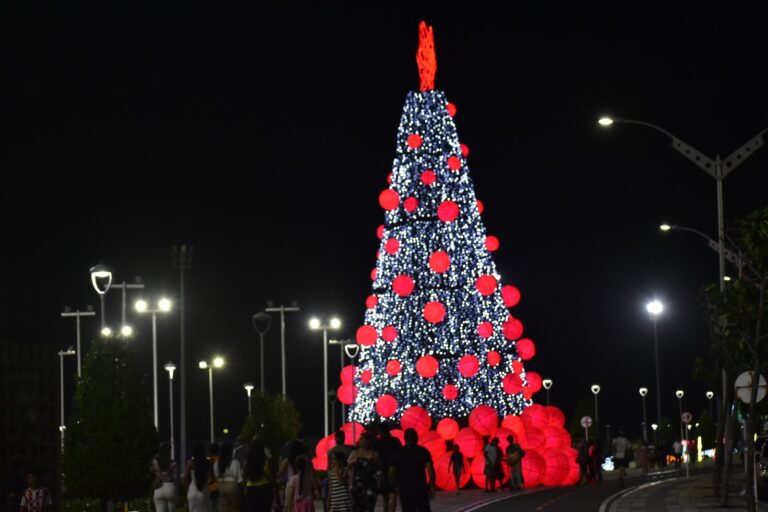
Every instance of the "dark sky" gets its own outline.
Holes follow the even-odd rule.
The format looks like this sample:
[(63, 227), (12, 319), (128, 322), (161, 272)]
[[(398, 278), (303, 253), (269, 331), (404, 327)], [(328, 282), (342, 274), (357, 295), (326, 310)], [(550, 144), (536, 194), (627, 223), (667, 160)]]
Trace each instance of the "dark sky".
[[(539, 351), (527, 367), (555, 380), (551, 399), (568, 413), (593, 382), (601, 383), (601, 420), (639, 432), (641, 384), (654, 390), (652, 329), (643, 305), (656, 296), (669, 308), (659, 323), (663, 408), (670, 416), (676, 409), (675, 388), (687, 390), (686, 407), (696, 413), (706, 408), (705, 385), (693, 381), (693, 358), (706, 355), (707, 334), (700, 305), (701, 286), (717, 280), (717, 257), (702, 240), (684, 233), (659, 234), (660, 220), (692, 227), (716, 236), (715, 181), (674, 151), (665, 136), (637, 126), (596, 127), (596, 116), (606, 113), (657, 123), (710, 156), (726, 156), (768, 125), (763, 21), (743, 9), (721, 10), (668, 6), (657, 10), (643, 3), (563, 10), (547, 3), (539, 8), (516, 4), (513, 11), (481, 11), (473, 2), (453, 9), (408, 7), (375, 12), (354, 7), (281, 7), (263, 3), (134, 7), (48, 5), (35, 1), (6, 4), (0, 20), (6, 88), (0, 103), (4, 133), (0, 216), (4, 243), (0, 258), (0, 339), (74, 344), (74, 323), (58, 316), (64, 306), (98, 305), (87, 272), (98, 261), (112, 265), (119, 280), (143, 276), (149, 298), (163, 292), (178, 297), (178, 278), (171, 264), (171, 245), (182, 242), (194, 245), (194, 262), (188, 277), (188, 431), (195, 439), (208, 436), (206, 375), (195, 368), (197, 360), (220, 352), (231, 362), (215, 379), (218, 426), (238, 429), (246, 405), (242, 382), (258, 380), (258, 345), (249, 318), (268, 301), (299, 301), (302, 310), (288, 320), (288, 389), (311, 432), (321, 432), (322, 347), (320, 335), (305, 328), (309, 316), (339, 314), (350, 337), (361, 322), (383, 215), (376, 201), (393, 159), (397, 127), (406, 93), (419, 86), (414, 56), (420, 19), (434, 25), (438, 64), (436, 85), (459, 107), (455, 119), (461, 140), (471, 147), (469, 165), (488, 228), (503, 244), (493, 256), (505, 282), (518, 286), (524, 297), (516, 312)], [(725, 213), (728, 222), (766, 204), (768, 150), (762, 149), (725, 181)], [(158, 359), (178, 361), (178, 314), (160, 322)], [(267, 389), (279, 390), (279, 332), (276, 325), (268, 336)], [(135, 318), (139, 361), (151, 376), (150, 321)], [(167, 428), (166, 382), (161, 375), (161, 432)], [(107, 296), (110, 324), (119, 316), (119, 293)], [(331, 349), (332, 388), (337, 383), (338, 351)]]

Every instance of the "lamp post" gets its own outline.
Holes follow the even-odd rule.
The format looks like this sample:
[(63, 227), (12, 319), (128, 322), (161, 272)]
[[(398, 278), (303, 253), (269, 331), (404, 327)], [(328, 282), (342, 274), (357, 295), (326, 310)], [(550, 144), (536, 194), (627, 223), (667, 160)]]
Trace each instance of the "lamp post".
[(595, 405), (595, 423), (596, 429), (599, 433), (598, 426), (598, 395), (601, 389), (600, 385), (596, 384), (592, 384), (590, 388), (591, 391), (594, 395)]
[(714, 422), (714, 419), (712, 407), (712, 398), (714, 397), (714, 393), (711, 391), (707, 391), (705, 394), (706, 398), (708, 399), (710, 412), (710, 421)]
[(180, 460), (186, 460), (186, 363), (186, 339), (185, 335), (186, 331), (185, 312), (185, 272), (191, 269), (191, 264), (194, 251), (194, 247), (182, 244), (172, 246), (172, 256), (174, 268), (179, 270), (180, 283), (179, 296), (179, 356), (180, 360), (179, 369), (179, 381), (180, 391), (179, 395), (180, 417)]
[(145, 285), (139, 282), (135, 283), (128, 283), (124, 281), (121, 283), (112, 283), (110, 289), (119, 289), (122, 291), (121, 296), (122, 300), (121, 313), (122, 322), (120, 330), (121, 334), (125, 337), (132, 336), (133, 330), (131, 326), (127, 324), (127, 290), (132, 289), (144, 289)]
[(80, 321), (81, 317), (95, 316), (95, 313), (89, 305), (87, 311), (76, 310), (73, 313), (69, 307), (65, 307), (65, 311), (61, 313), (61, 317), (74, 317), (76, 320), (76, 335), (77, 369), (77, 374), (78, 378), (81, 377), (81, 332)]
[(287, 307), (283, 305), (276, 307), (273, 305), (272, 301), (267, 301), (268, 306), (265, 310), (265, 312), (279, 312), (281, 321), (281, 356), (282, 378), (282, 394), (285, 398), (287, 394), (286, 389), (286, 360), (285, 337), (285, 313), (290, 312), (297, 312), (300, 310), (296, 301), (292, 301), (292, 307)]
[(175, 460), (174, 427), (173, 391), (173, 378), (176, 367), (174, 363), (169, 361), (168, 363), (164, 365), (164, 369), (168, 372), (169, 376), (169, 410), (170, 432), (171, 456), (172, 460)]
[(657, 406), (657, 424), (662, 425), (660, 390), (660, 376), (659, 363), (658, 342), (657, 319), (659, 315), (663, 312), (663, 305), (659, 300), (654, 300), (645, 305), (653, 324), (654, 340), (655, 368), (656, 370), (656, 384)]
[(214, 420), (214, 406), (213, 383), (213, 368), (222, 368), (225, 363), (222, 357), (216, 356), (211, 362), (201, 361), (198, 363), (198, 367), (204, 370), (208, 370), (209, 384), (209, 397), (210, 419), (210, 442), (213, 443), (215, 439)]
[(152, 314), (152, 338), (153, 360), (153, 398), (154, 420), (156, 430), (159, 424), (158, 417), (158, 395), (157, 372), (157, 313), (169, 313), (171, 309), (171, 302), (168, 298), (163, 298), (158, 301), (156, 308), (149, 308), (148, 303), (143, 300), (138, 300), (135, 305), (135, 309), (141, 314), (148, 313)]
[(95, 290), (99, 295), (100, 299), (101, 313), (101, 333), (103, 336), (107, 336), (111, 335), (111, 330), (106, 326), (105, 315), (105, 295), (109, 290), (112, 283), (112, 276), (113, 276), (111, 268), (102, 264), (98, 264), (91, 268), (90, 271), (91, 282)]
[(245, 383), (243, 386), (247, 394), (248, 408), (248, 414), (250, 418), (250, 416), (252, 411), (251, 396), (252, 390), (254, 389), (254, 385), (253, 384), (249, 382), (250, 383)]
[(553, 380), (547, 378), (542, 381), (542, 385), (545, 389), (546, 393), (546, 405), (549, 406), (550, 404), (550, 390), (553, 385)]
[(654, 443), (657, 444), (657, 439), (656, 432), (658, 428), (658, 424), (654, 423), (650, 425), (653, 431)]
[(264, 337), (271, 325), (271, 316), (265, 312), (258, 312), (252, 316), (252, 322), (254, 329), (260, 336), (260, 389), (261, 393), (265, 393), (264, 348)]
[(675, 395), (678, 399), (679, 405), (679, 412), (680, 432), (680, 436), (681, 442), (684, 438), (684, 430), (682, 416), (683, 413), (682, 408), (682, 399), (684, 395), (684, 391), (680, 389), (675, 391)]
[(60, 359), (60, 426), (59, 426), (61, 442), (61, 451), (64, 452), (64, 442), (66, 427), (65, 419), (64, 400), (64, 357), (75, 355), (76, 351), (70, 346), (67, 350), (57, 352)]
[(327, 397), (328, 397), (328, 348), (327, 331), (331, 329), (335, 330), (341, 328), (341, 321), (335, 317), (330, 320), (329, 324), (324, 324), (317, 318), (312, 318), (309, 323), (310, 330), (323, 330), (323, 351), (324, 373), (323, 391), (324, 415), (324, 428), (325, 436), (329, 436), (329, 425), (328, 423), (329, 409)]
[(646, 444), (648, 440), (647, 438), (646, 415), (646, 403), (645, 398), (648, 392), (648, 388), (644, 387), (639, 388), (639, 393), (641, 397), (642, 402), (643, 418), (642, 429), (644, 442), (645, 440)]

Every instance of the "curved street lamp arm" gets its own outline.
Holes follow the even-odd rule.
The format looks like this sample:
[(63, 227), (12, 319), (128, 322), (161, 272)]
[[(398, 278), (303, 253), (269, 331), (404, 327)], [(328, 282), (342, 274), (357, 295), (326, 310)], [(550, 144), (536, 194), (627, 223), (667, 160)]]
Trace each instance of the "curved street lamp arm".
[[(670, 226), (670, 229), (691, 232), (703, 238), (707, 241), (710, 248), (718, 254), (720, 251), (720, 247), (718, 242), (697, 229), (677, 225), (673, 226)], [(723, 245), (723, 252), (724, 258), (737, 267), (740, 275), (744, 264), (739, 254), (735, 251)]]
[(724, 178), (746, 159), (755, 151), (761, 147), (765, 142), (765, 135), (768, 130), (768, 128), (765, 128), (755, 136), (725, 158), (722, 163), (722, 178)]

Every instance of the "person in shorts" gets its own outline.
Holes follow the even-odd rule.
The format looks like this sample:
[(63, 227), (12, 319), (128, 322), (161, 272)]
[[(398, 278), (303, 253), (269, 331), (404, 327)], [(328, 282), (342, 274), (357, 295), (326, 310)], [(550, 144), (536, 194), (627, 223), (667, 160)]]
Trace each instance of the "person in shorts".
[(619, 429), (618, 435), (613, 441), (613, 458), (614, 466), (619, 469), (619, 480), (621, 485), (623, 486), (627, 468), (630, 449), (630, 443), (624, 435), (623, 429)]

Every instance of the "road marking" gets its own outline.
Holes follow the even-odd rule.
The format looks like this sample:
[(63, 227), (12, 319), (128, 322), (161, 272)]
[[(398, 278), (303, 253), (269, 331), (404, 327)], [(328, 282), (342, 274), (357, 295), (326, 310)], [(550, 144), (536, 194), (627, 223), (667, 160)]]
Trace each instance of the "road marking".
[(497, 502), (522, 496), (553, 489), (553, 487), (540, 487), (522, 491), (517, 493), (504, 496), (500, 496), (483, 501), (479, 503), (476, 503), (466, 508), (460, 509), (454, 512), (471, 512)]
[(599, 508), (599, 512), (605, 512), (609, 510), (609, 506), (615, 501), (618, 501), (630, 495), (642, 490), (665, 483), (674, 481), (680, 478), (669, 478), (671, 479), (660, 480), (638, 485), (618, 492), (610, 496), (602, 502)]

